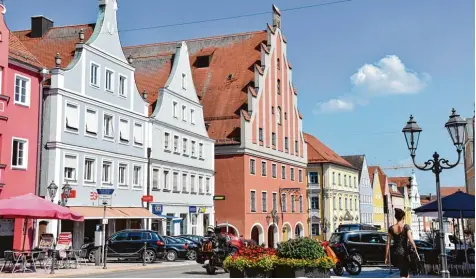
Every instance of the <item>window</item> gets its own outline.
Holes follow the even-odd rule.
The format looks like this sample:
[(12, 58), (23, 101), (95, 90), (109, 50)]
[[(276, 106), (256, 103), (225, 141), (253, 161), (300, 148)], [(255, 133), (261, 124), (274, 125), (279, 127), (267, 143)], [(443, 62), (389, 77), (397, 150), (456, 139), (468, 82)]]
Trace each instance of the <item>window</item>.
[(118, 181), (119, 185), (127, 185), (127, 165), (125, 164), (119, 164), (118, 173)]
[(339, 197), (339, 209), (342, 210), (342, 199), (343, 198)]
[(250, 174), (255, 174), (255, 168), (256, 170), (255, 161), (254, 159), (250, 159)]
[(281, 94), (281, 88), (280, 79), (277, 79), (277, 94)]
[(347, 204), (348, 206), (347, 199), (346, 197), (344, 200), (345, 204), (344, 202), (345, 207), (344, 207), (346, 211), (348, 209)]
[(64, 162), (64, 177), (65, 181), (76, 181), (77, 160), (77, 156), (71, 155), (65, 155)]
[(280, 70), (281, 68), (280, 64), (280, 60), (281, 59), (277, 58), (277, 69)]
[(299, 196), (299, 212), (302, 213), (303, 213), (303, 196), (301, 196), (303, 195)]
[(203, 158), (203, 143), (199, 143), (199, 158)]
[(21, 168), (27, 168), (28, 144), (28, 141), (20, 139), (15, 139), (14, 137), (12, 144), (12, 167)]
[(255, 191), (251, 191), (250, 194), (250, 205), (251, 209), (250, 207), (251, 212), (256, 212), (256, 196), (255, 198), (256, 193)]
[(259, 128), (259, 140), (262, 144), (263, 140), (263, 129), (261, 128)]
[(290, 177), (291, 181), (294, 181), (295, 179), (295, 169), (294, 168), (290, 168)]
[(344, 175), (344, 186), (347, 186), (347, 175)]
[(281, 166), (281, 175), (283, 180), (286, 179), (286, 168), (283, 164), (283, 166)]
[(183, 89), (187, 89), (187, 77), (185, 73), (182, 73), (182, 87)]
[(182, 222), (180, 222), (180, 234), (183, 235), (187, 234), (188, 233), (188, 229), (187, 226), (188, 222), (187, 218), (188, 214), (180, 214), (180, 218), (182, 219)]
[(195, 175), (191, 175), (190, 179), (191, 191), (192, 193), (196, 193), (195, 180)]
[(191, 155), (192, 157), (196, 157), (196, 143), (195, 141), (191, 141)]
[(287, 212), (287, 207), (286, 194), (282, 194), (281, 200), (282, 212)]
[(314, 210), (319, 210), (319, 198), (317, 197), (311, 197), (311, 209)]
[(135, 123), (134, 126), (134, 144), (141, 146), (143, 145), (143, 128), (142, 124), (138, 123)]
[(334, 210), (335, 210), (337, 206), (336, 202), (336, 198), (334, 196), (333, 198), (333, 206)]
[(356, 177), (352, 178), (354, 179), (354, 187), (357, 187)]
[(311, 227), (312, 232), (312, 236), (319, 236), (319, 224), (312, 224), (312, 229)]
[(204, 193), (203, 184), (203, 177), (199, 176), (199, 194), (203, 194)]
[(168, 177), (169, 171), (165, 170), (163, 172), (164, 186), (164, 190), (170, 190), (169, 188)]
[(113, 116), (111, 115), (104, 114), (104, 118), (103, 129), (104, 137), (113, 138)]
[(91, 85), (98, 86), (99, 86), (98, 81), (98, 79), (99, 65), (92, 63), (91, 62), (90, 77), (90, 81)]
[(111, 180), (112, 174), (112, 162), (107, 161), (103, 161), (102, 170), (102, 182), (104, 183), (111, 184), (112, 182), (112, 178)]
[(352, 187), (352, 178), (349, 174), (349, 186)]
[(277, 177), (277, 166), (276, 164), (272, 164), (272, 177), (275, 178)]
[(276, 144), (276, 133), (272, 132), (272, 145), (275, 146)]
[(170, 138), (170, 134), (167, 132), (165, 132), (164, 135), (164, 148), (165, 150), (169, 150), (170, 147), (169, 142)]
[(98, 131), (98, 125), (97, 112), (93, 110), (89, 109), (86, 110), (85, 128), (86, 134), (93, 135), (91, 136), (96, 136)]
[(210, 57), (212, 56), (207, 55), (205, 56), (198, 56), (196, 60), (195, 65), (198, 68), (204, 68), (209, 67), (210, 61)]
[(105, 85), (106, 90), (112, 92), (113, 90), (113, 75), (114, 75), (112, 71), (108, 70), (106, 70), (106, 80)]
[(355, 206), (355, 210), (358, 210), (358, 202), (356, 197), (354, 205)]
[(291, 212), (294, 213), (295, 211), (295, 196), (293, 195), (291, 195)]
[[(129, 121), (125, 119), (120, 119), (119, 124), (119, 138), (121, 143), (128, 143), (129, 141), (129, 133), (130, 135), (129, 128)], [(135, 126), (134, 128), (134, 133), (135, 131)], [(134, 137), (135, 139), (135, 136)]]
[(206, 178), (206, 193), (209, 194), (211, 189), (210, 186), (210, 178)]
[(126, 81), (126, 77), (125, 77), (121, 75), (119, 77), (119, 96), (125, 97), (127, 94), (126, 87), (127, 89)]
[(187, 192), (187, 174), (182, 174), (182, 192)]
[(332, 175), (332, 182), (335, 186), (335, 172), (333, 172)]
[(79, 122), (79, 118), (78, 114), (79, 110), (77, 105), (69, 103), (66, 103), (65, 112), (65, 122), (66, 130), (69, 131), (74, 132), (78, 132)]
[(295, 144), (295, 153), (299, 154), (299, 143), (296, 139)]
[(173, 116), (174, 118), (178, 118), (178, 103), (174, 101), (173, 104)]
[(190, 111), (190, 115), (191, 123), (194, 124), (195, 124), (195, 113), (193, 112), (195, 112), (192, 108)]
[(267, 192), (262, 192), (262, 212), (267, 212)]
[(316, 172), (310, 172), (309, 175), (309, 183), (312, 184), (316, 184), (320, 183), (318, 181), (318, 173)]
[(341, 186), (342, 185), (341, 182), (341, 175), (339, 172), (338, 177), (338, 185)]
[(84, 182), (95, 182), (95, 160), (90, 158), (85, 158), (84, 167)]
[(277, 124), (280, 125), (281, 125), (281, 109), (278, 105), (276, 114)]
[(353, 199), (349, 198), (349, 209), (352, 210), (353, 210), (352, 204), (352, 200)]
[(273, 193), (272, 196), (272, 210), (275, 210), (276, 212), (277, 208), (277, 193)]
[(262, 167), (262, 176), (266, 176), (267, 174), (267, 165), (266, 161), (262, 161), (261, 163)]
[(187, 138), (183, 138), (182, 142), (183, 140), (182, 146), (183, 150), (183, 154), (186, 155), (188, 152), (187, 148), (188, 146), (188, 140)]
[(179, 173), (175, 172), (173, 174), (173, 191), (176, 192), (178, 191), (178, 174)]
[(285, 137), (285, 150), (288, 151), (289, 149), (289, 142), (288, 137)]
[(349, 234), (348, 237), (348, 241), (351, 242), (360, 242), (360, 235), (358, 234)]
[(173, 141), (174, 147), (174, 152), (177, 152), (178, 154), (179, 150), (179, 137), (178, 135), (174, 135), (174, 143)]
[(187, 121), (187, 108), (184, 104), (182, 107), (182, 119), (183, 121)]

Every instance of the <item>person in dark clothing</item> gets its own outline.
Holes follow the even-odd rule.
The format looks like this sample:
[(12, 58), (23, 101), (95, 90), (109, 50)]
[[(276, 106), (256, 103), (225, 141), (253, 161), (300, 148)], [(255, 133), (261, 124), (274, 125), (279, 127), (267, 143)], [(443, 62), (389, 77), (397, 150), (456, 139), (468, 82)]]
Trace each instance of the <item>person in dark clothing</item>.
[[(416, 246), (413, 239), (411, 229), (409, 225), (404, 223), (405, 212), (401, 209), (397, 208), (395, 210), (395, 216), (397, 223), (390, 227), (389, 226), (387, 241), (385, 259), (385, 264), (389, 264), (389, 256), (392, 263), (394, 265), (400, 270), (400, 278), (409, 278), (409, 271), (410, 263), (408, 259), (409, 251), (408, 247), (409, 242), (415, 251), (417, 251)], [(391, 241), (393, 238), (393, 245), (391, 245)], [(417, 257), (419, 261), (419, 256), (417, 253)]]

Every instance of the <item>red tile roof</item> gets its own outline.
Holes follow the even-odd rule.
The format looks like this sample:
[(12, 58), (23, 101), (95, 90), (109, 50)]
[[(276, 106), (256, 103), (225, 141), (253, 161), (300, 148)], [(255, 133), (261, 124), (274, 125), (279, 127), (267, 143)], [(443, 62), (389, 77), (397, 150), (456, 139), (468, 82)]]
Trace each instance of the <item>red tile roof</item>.
[(331, 163), (347, 167), (354, 169), (354, 167), (349, 163), (315, 137), (309, 134), (304, 133), (304, 137), (307, 144), (307, 149), (308, 163)]
[(9, 35), (9, 57), (19, 61), (33, 66), (39, 68), (44, 68), (44, 66), (38, 60), (25, 46), (16, 36), (11, 33)]
[(458, 191), (466, 192), (466, 190), (464, 186), (453, 186), (451, 187), (447, 186), (443, 186), (440, 188), (441, 190), (440, 192), (442, 197), (445, 197), (455, 193)]
[(373, 182), (373, 181), (375, 170), (377, 170), (379, 178), (380, 185), (382, 193), (382, 195), (385, 195), (385, 189), (387, 177), (385, 173), (383, 171), (379, 166), (369, 166), (368, 169), (371, 182)]

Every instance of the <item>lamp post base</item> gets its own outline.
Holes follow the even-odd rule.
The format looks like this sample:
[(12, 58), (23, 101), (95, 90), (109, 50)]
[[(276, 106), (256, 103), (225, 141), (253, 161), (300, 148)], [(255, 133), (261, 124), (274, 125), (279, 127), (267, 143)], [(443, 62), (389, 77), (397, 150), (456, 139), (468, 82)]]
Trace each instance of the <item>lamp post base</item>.
[(442, 270), (440, 271), (441, 277), (442, 278), (450, 278), (450, 274), (448, 270)]

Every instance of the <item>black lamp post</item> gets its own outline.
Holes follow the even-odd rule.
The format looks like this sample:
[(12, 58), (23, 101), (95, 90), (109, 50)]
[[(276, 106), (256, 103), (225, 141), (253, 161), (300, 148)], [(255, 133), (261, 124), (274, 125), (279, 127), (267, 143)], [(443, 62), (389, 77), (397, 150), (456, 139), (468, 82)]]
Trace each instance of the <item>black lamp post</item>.
[[(65, 206), (66, 206), (69, 197), (72, 189), (72, 188), (67, 181), (66, 184), (62, 187), (62, 191), (60, 199), (58, 201), (58, 205)], [(59, 234), (60, 227), (60, 223), (58, 219), (57, 225), (57, 229), (56, 240), (54, 244), (52, 255), (52, 261), (50, 274), (55, 274), (54, 270), (56, 263), (56, 250)], [(47, 188), (50, 198), (51, 202), (54, 202), (54, 199), (56, 195), (58, 188), (58, 187), (53, 180)]]
[(438, 208), (439, 236), (440, 240), (441, 260), (441, 274), (443, 278), (449, 278), (449, 272), (447, 266), (447, 261), (445, 247), (442, 207), (440, 188), (440, 173), (445, 169), (450, 169), (455, 167), (459, 164), (464, 143), (464, 139), (465, 135), (464, 131), (466, 123), (456, 112), (454, 108), (445, 126), (447, 128), (454, 145), (458, 154), (458, 158), (456, 163), (452, 164), (446, 159), (440, 157), (440, 156), (436, 151), (433, 155), (433, 158), (425, 162), (424, 165), (418, 165), (415, 161), (416, 151), (418, 144), (420, 134), (422, 130), (417, 124), (412, 115), (402, 131), (404, 133), (408, 148), (414, 165), (420, 170), (427, 171), (431, 171), (435, 174), (436, 182), (436, 189)]

